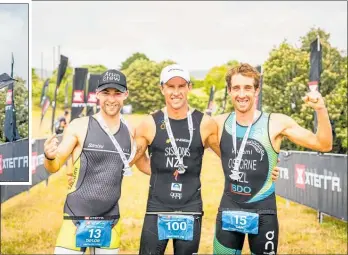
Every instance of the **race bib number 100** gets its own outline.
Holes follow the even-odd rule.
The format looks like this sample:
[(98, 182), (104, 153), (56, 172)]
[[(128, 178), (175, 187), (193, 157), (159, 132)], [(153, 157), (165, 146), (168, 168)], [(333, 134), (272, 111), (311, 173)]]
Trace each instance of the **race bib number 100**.
[(252, 213), (240, 211), (223, 211), (222, 214), (222, 229), (224, 230), (231, 231), (235, 231), (243, 233), (254, 234), (258, 234), (259, 219), (259, 215), (255, 213)]
[(76, 233), (76, 247), (109, 247), (110, 245), (111, 237), (112, 221), (104, 220), (85, 220), (81, 221)]
[(194, 217), (191, 215), (158, 215), (158, 232), (159, 240), (171, 239), (192, 240), (193, 240), (193, 235)]

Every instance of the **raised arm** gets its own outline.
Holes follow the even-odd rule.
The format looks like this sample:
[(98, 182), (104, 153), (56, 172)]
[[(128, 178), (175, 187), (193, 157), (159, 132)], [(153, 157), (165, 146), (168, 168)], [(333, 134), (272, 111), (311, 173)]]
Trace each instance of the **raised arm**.
[(74, 131), (74, 126), (73, 121), (65, 130), (63, 136), (62, 142), (58, 146), (58, 140), (55, 134), (51, 136), (45, 141), (44, 146), (44, 153), (45, 155), (44, 166), (50, 173), (54, 173), (58, 171), (72, 153), (74, 149), (78, 144), (78, 140), (76, 135)]
[(280, 122), (282, 126), (281, 135), (286, 137), (293, 142), (301, 146), (314, 150), (323, 152), (327, 152), (331, 151), (333, 141), (331, 124), (329, 118), (328, 112), (325, 106), (323, 98), (319, 92), (310, 92), (303, 98), (306, 104), (311, 107), (316, 111), (318, 123), (316, 135), (311, 131), (304, 128), (298, 125), (295, 120), (288, 116), (281, 114), (272, 114), (271, 117), (276, 119), (276, 122)]

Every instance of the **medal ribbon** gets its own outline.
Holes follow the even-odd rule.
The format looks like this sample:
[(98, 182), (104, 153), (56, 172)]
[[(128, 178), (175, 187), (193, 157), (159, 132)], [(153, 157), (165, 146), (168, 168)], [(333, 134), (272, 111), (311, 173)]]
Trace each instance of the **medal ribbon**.
[[(183, 153), (183, 155), (181, 158), (175, 141), (175, 140), (171, 127), (170, 122), (168, 116), (167, 109), (165, 106), (164, 111), (164, 117), (167, 133), (169, 138), (175, 154), (179, 162), (179, 165), (183, 167), (184, 167), (183, 160), (185, 153), (186, 149)], [(190, 146), (192, 141), (193, 135), (193, 128), (192, 115), (190, 109), (189, 109), (187, 113), (188, 128), (189, 130), (190, 137), (189, 144), (187, 148), (188, 150)], [(181, 171), (181, 173), (183, 173), (185, 169), (180, 169)]]

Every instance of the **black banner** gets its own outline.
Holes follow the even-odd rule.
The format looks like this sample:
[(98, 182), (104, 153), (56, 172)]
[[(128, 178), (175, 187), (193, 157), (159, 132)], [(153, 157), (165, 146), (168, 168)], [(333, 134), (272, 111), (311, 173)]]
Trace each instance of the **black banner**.
[(40, 104), (42, 104), (44, 100), (45, 96), (46, 98), (49, 83), (49, 79), (46, 79), (42, 88), (40, 100)]
[(9, 83), (6, 97), (5, 116), (4, 128), (5, 140), (7, 142), (12, 142), (17, 140), (21, 138), (20, 137), (16, 126), (16, 115), (14, 99), (14, 81), (10, 82), (12, 83)]
[[(310, 46), (310, 51), (311, 49), (310, 56), (310, 69), (309, 80), (308, 84), (310, 91), (320, 91), (320, 78), (322, 70), (322, 55), (321, 46), (319, 38), (318, 38), (312, 42)], [(314, 132), (316, 132), (317, 126), (317, 119), (316, 112), (314, 112)]]
[(0, 182), (29, 182), (29, 160), (28, 156), (29, 152), (29, 148), (28, 139), (22, 139), (24, 140), (19, 140), (15, 142), (7, 143), (0, 145)]
[(225, 113), (226, 108), (227, 104), (228, 87), (226, 83), (224, 97), (222, 107), (222, 114)]
[(97, 114), (100, 110), (100, 103), (98, 98), (97, 100), (96, 112)]
[(212, 115), (213, 107), (213, 103), (215, 90), (215, 86), (213, 86), (215, 85), (211, 86), (209, 98), (208, 104), (206, 112), (210, 117)]
[(85, 103), (85, 91), (86, 81), (88, 73), (88, 69), (86, 68), (75, 68), (75, 71), (73, 81), (72, 99), (71, 112), (71, 117), (70, 121), (71, 121), (76, 118), (79, 118), (86, 104)]
[[(32, 181), (32, 185), (35, 185), (39, 183), (44, 180), (48, 180), (49, 176), (51, 175), (44, 167), (44, 151), (43, 151), (45, 139), (38, 139), (40, 140), (35, 140), (35, 141), (32, 145), (32, 163), (31, 167)], [(58, 136), (59, 138), (62, 136)]]
[(340, 219), (347, 221), (347, 155), (342, 154), (321, 154), (313, 152), (282, 151), (280, 154), (280, 176), (276, 183), (276, 194), (295, 202), (299, 203)]
[[(28, 190), (32, 187), (46, 180), (46, 185), (51, 174), (44, 168), (44, 155), (43, 146), (46, 139), (39, 139), (37, 140), (31, 139), (32, 147), (32, 155), (31, 166), (29, 166), (28, 155), (29, 151), (28, 138), (14, 142), (0, 145), (0, 165), (2, 170), (0, 174), (0, 182), (29, 182), (29, 174), (32, 174), (32, 185), (1, 185), (1, 203), (16, 195)], [(58, 134), (57, 138), (61, 142), (63, 136)], [(11, 150), (16, 157), (12, 156), (8, 156), (11, 152)], [(3, 150), (7, 154), (2, 155)], [(16, 166), (21, 166), (20, 168)]]
[(89, 78), (88, 89), (86, 95), (85, 101), (87, 102), (86, 115), (89, 116), (94, 114), (94, 110), (97, 104), (96, 91), (96, 89), (98, 84), (98, 80), (100, 76), (101, 75), (91, 74)]
[(67, 82), (65, 86), (65, 94), (64, 105), (64, 109), (67, 109), (71, 107), (69, 107), (68, 98), (68, 93), (69, 83)]
[(54, 131), (54, 121), (55, 117), (56, 101), (57, 93), (62, 80), (65, 74), (68, 63), (68, 58), (62, 55), (60, 55), (60, 62), (57, 75), (57, 80), (56, 85), (53, 102), (53, 108), (51, 126), (51, 130), (53, 134)]
[(44, 83), (42, 90), (40, 103), (41, 109), (41, 113), (40, 126), (41, 126), (43, 118), (47, 111), (50, 105), (50, 99), (47, 95), (47, 92), (49, 83), (49, 79), (46, 79), (46, 81)]
[(1, 89), (7, 86), (15, 80), (11, 78), (7, 73), (4, 73), (0, 75), (0, 89)]

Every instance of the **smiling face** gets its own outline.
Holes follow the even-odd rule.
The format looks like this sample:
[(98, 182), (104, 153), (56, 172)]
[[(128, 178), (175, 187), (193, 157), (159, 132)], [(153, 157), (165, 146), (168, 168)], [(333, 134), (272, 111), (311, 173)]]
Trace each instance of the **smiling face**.
[(255, 89), (255, 85), (254, 87), (255, 82), (254, 78), (245, 76), (239, 73), (234, 75), (231, 78), (231, 85), (229, 89), (229, 93), (231, 97), (233, 105), (234, 105), (235, 111), (238, 111), (242, 113), (245, 113), (251, 110), (254, 106), (255, 100), (259, 93), (259, 89)]
[(163, 84), (161, 87), (161, 91), (165, 98), (166, 105), (171, 108), (177, 110), (187, 106), (187, 98), (188, 94), (192, 88), (192, 84), (188, 84), (186, 80), (180, 77), (173, 77), (173, 78), (167, 81), (167, 83)]
[(124, 102), (124, 101), (128, 96), (128, 91), (124, 92), (122, 92), (116, 89), (112, 88), (108, 88), (101, 91), (97, 92), (97, 97), (99, 100), (100, 107), (103, 112), (109, 116), (113, 117), (117, 115), (120, 111), (123, 106)]

